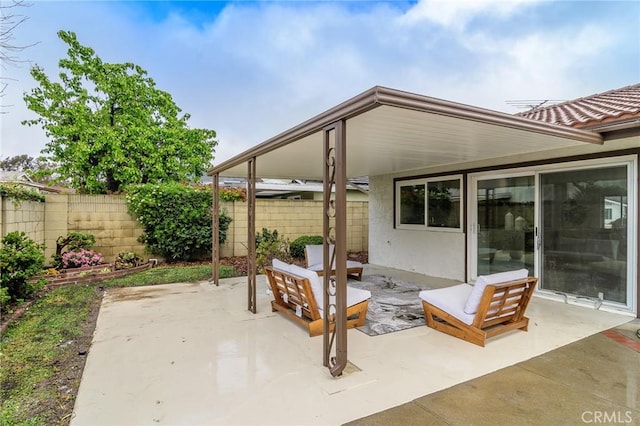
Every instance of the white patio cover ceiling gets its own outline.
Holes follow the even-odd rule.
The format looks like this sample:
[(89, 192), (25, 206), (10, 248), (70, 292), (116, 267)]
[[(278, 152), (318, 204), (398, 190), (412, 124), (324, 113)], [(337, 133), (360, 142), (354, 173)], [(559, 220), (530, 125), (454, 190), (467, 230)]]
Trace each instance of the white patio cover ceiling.
[(507, 114), (377, 86), (353, 98), (212, 168), (209, 173), (224, 176), (245, 176), (247, 172), (247, 160), (256, 156), (256, 176), (262, 178), (292, 178), (322, 180), (323, 150), (322, 127), (341, 119), (346, 119), (347, 163), (347, 174), (349, 178), (378, 175), (508, 156), (575, 146), (585, 143), (602, 144), (602, 137), (597, 133), (539, 122)]

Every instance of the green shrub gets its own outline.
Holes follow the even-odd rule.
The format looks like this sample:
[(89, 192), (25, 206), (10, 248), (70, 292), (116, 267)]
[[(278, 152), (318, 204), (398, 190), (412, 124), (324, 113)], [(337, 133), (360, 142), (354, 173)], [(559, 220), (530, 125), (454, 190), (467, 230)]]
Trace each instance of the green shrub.
[(64, 267), (62, 258), (64, 249), (66, 248), (67, 252), (75, 252), (83, 250), (90, 250), (96, 242), (95, 236), (89, 233), (71, 232), (65, 237), (59, 236), (56, 241), (56, 251), (53, 257), (53, 266), (56, 268), (62, 268)]
[(262, 228), (261, 232), (256, 234), (255, 242), (256, 246), (256, 248), (260, 246), (260, 244), (264, 241), (268, 241), (273, 242), (278, 241), (278, 231), (276, 230), (270, 231), (266, 228)]
[(0, 186), (0, 196), (5, 197), (12, 199), (15, 204), (19, 205), (23, 201), (30, 201), (43, 202), (45, 201), (45, 197), (37, 191), (32, 189), (27, 189), (16, 183), (2, 183)]
[(142, 259), (134, 252), (120, 252), (116, 257), (114, 265), (116, 270), (133, 268), (140, 265), (142, 263)]
[(41, 244), (38, 244), (26, 236), (24, 232), (15, 231), (6, 235), (2, 240), (2, 248), (0, 248), (0, 297), (5, 302), (10, 300), (17, 301), (23, 300), (43, 286), (43, 282), (31, 283), (28, 280), (43, 270), (45, 257), (43, 252), (45, 247)]
[[(189, 186), (173, 183), (168, 184), (149, 184), (132, 186), (128, 188), (127, 202), (129, 211), (144, 227), (144, 231), (139, 239), (151, 253), (162, 255), (168, 262), (197, 260), (210, 256), (212, 247), (212, 190), (210, 186)], [(223, 210), (219, 216), (219, 242), (223, 244), (227, 237), (228, 226), (232, 219)]]
[(289, 241), (285, 238), (279, 238), (276, 229), (271, 234), (263, 227), (263, 234), (256, 250), (256, 266), (259, 272), (262, 272), (264, 267), (270, 264), (274, 258), (290, 263), (292, 259), (289, 252)]
[(310, 236), (305, 235), (297, 238), (291, 243), (289, 249), (291, 257), (298, 259), (301, 259), (305, 257), (305, 245), (319, 245), (323, 244), (323, 237), (318, 235)]
[(8, 288), (0, 286), (0, 307), (4, 307), (11, 300), (11, 296), (9, 295)]

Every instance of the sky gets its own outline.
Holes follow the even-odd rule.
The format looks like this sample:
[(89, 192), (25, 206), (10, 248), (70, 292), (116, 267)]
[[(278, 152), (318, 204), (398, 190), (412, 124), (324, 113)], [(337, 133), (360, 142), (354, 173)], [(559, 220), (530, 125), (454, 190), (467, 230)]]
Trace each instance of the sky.
[(169, 93), (184, 113), (190, 113), (189, 127), (215, 129), (218, 141), (214, 161), (216, 165), (374, 86), (383, 86), (508, 113), (525, 111), (510, 101), (571, 100), (640, 82), (640, 1), (438, 0), (402, 1), (104, 1), (73, 1), (69, 2), (30, 0), (30, 6), (11, 10), (28, 18), (12, 32), (12, 45), (34, 45), (16, 53), (23, 62), (17, 66), (5, 64), (0, 70), (3, 83), (7, 83), (0, 116), (0, 158), (24, 154), (37, 157), (48, 141), (42, 128), (22, 126), (21, 121), (38, 117), (25, 106), (22, 95), (37, 86), (28, 71), (31, 66), (38, 64), (52, 80), (57, 78), (59, 60), (66, 57), (66, 46), (55, 34), (60, 30), (74, 31), (82, 45), (91, 47), (105, 63), (133, 62), (146, 70), (158, 88)]

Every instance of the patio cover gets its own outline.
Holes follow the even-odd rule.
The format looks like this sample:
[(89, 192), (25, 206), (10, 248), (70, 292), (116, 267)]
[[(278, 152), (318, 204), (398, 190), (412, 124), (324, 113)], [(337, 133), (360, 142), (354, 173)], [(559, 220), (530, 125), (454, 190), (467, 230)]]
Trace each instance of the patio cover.
[[(346, 179), (426, 168), (574, 146), (584, 143), (603, 144), (602, 136), (596, 133), (559, 126), (465, 105), (377, 86), (210, 169), (208, 174), (214, 176), (213, 282), (218, 283), (217, 269), (219, 252), (217, 223), (218, 201), (217, 189), (220, 176), (247, 176), (248, 210), (248, 309), (256, 313), (255, 220), (255, 178), (322, 179), (325, 185), (324, 210), (325, 263), (324, 292), (330, 294), (328, 281), (335, 282), (335, 318), (333, 335), (329, 336), (329, 319), (325, 315), (323, 339), (324, 362), (333, 376), (341, 375), (347, 363), (346, 306)], [(327, 279), (327, 273), (331, 269), (327, 254), (330, 229), (335, 230), (336, 278)], [(328, 149), (330, 131), (335, 137), (335, 150)], [(327, 196), (335, 188), (335, 204)], [(329, 297), (325, 297), (325, 311), (329, 311)]]
[(256, 176), (263, 178), (298, 178), (322, 180), (323, 154), (322, 127), (340, 120), (346, 120), (347, 178), (371, 176), (508, 156), (575, 146), (585, 143), (602, 144), (603, 139), (598, 133), (545, 123), (508, 114), (393, 89), (376, 86), (210, 169), (208, 175), (233, 176), (246, 176), (246, 161), (256, 156)]

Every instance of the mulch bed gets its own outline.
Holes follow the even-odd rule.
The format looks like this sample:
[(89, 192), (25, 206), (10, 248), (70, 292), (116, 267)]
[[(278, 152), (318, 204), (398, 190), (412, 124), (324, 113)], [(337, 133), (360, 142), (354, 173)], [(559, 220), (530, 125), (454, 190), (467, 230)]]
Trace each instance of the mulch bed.
[[(232, 266), (235, 268), (239, 275), (243, 275), (246, 276), (248, 271), (248, 260), (247, 256), (240, 256), (238, 257), (229, 257), (220, 259), (220, 264), (228, 266)], [(348, 252), (348, 259), (358, 261), (362, 263), (368, 263), (368, 251), (362, 251), (360, 252)], [(294, 260), (294, 263), (304, 267), (304, 259), (300, 260)]]

